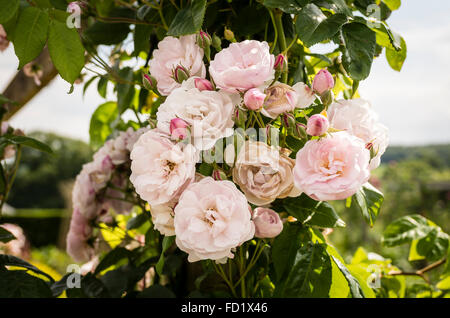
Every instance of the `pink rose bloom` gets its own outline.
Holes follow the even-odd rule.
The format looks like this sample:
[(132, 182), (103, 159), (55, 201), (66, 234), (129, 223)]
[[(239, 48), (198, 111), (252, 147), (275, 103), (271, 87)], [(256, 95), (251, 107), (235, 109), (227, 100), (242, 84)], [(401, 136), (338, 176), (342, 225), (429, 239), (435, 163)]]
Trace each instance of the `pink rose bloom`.
[(158, 45), (158, 49), (153, 51), (153, 58), (150, 60), (149, 65), (150, 74), (157, 80), (157, 86), (158, 90), (162, 95), (167, 96), (176, 88), (181, 86), (181, 84), (177, 83), (173, 77), (172, 71), (179, 65), (180, 65), (187, 69), (191, 76), (198, 76), (204, 78), (206, 75), (206, 69), (203, 60), (204, 51), (196, 43), (196, 34), (188, 35), (177, 38), (170, 36), (165, 37)]
[(275, 84), (266, 89), (267, 97), (261, 112), (264, 116), (271, 118), (275, 118), (283, 113), (292, 111), (296, 108), (305, 108), (310, 106), (315, 101), (315, 96), (313, 92), (306, 84), (299, 82), (292, 87), (288, 85), (278, 82), (275, 83)]
[(384, 153), (389, 143), (388, 129), (378, 121), (378, 116), (372, 108), (370, 102), (360, 98), (356, 99), (340, 100), (331, 104), (328, 109), (327, 113), (330, 124), (333, 128), (346, 131), (351, 134), (363, 140), (366, 144), (371, 143), (375, 154), (370, 163), (370, 170), (374, 169), (378, 167), (380, 163), (382, 154)]
[(215, 55), (214, 60), (211, 61), (209, 70), (216, 86), (231, 93), (248, 91), (246, 90), (260, 86), (273, 79), (274, 75), (274, 69), (273, 69), (275, 57), (270, 52), (268, 43), (254, 40), (247, 40), (237, 43), (231, 43), (229, 47), (221, 51)]
[(305, 193), (312, 198), (319, 201), (344, 199), (355, 194), (370, 177), (369, 165), (370, 155), (362, 140), (345, 132), (332, 133), (331, 137), (308, 141), (303, 148), (298, 151), (296, 158), (296, 163), (294, 169), (294, 182), (298, 189)]
[(254, 224), (251, 219), (251, 213), (245, 196), (236, 188), (235, 184), (229, 181), (216, 181), (209, 176), (200, 181), (192, 184), (183, 192), (175, 209), (175, 216), (174, 221), (177, 247), (189, 254), (188, 261), (192, 262), (208, 259), (226, 263), (226, 258), (234, 258), (232, 250), (253, 237), (255, 229)]
[(244, 98), (244, 103), (247, 107), (249, 109), (253, 110), (257, 110), (263, 107), (264, 101), (266, 97), (266, 94), (262, 93), (259, 89), (255, 88), (252, 88), (245, 93)]
[(160, 106), (157, 112), (157, 127), (163, 132), (170, 135), (170, 127), (171, 121), (175, 118), (181, 119), (189, 125), (192, 141), (196, 148), (200, 150), (207, 150), (213, 147), (218, 139), (230, 136), (233, 132), (232, 128), (234, 124), (232, 117), (234, 109), (234, 104), (229, 94), (223, 91), (213, 91), (205, 90), (201, 91), (195, 87), (195, 78), (191, 78), (183, 82), (181, 87), (174, 90)]
[(268, 208), (258, 207), (253, 212), (253, 221), (255, 224), (255, 237), (262, 238), (272, 238), (278, 236), (282, 232), (283, 228), (283, 224), (281, 219), (278, 213), (273, 210)]
[(188, 184), (192, 182), (195, 176), (195, 166), (198, 156), (194, 147), (190, 144), (186, 145), (172, 142), (169, 136), (156, 130), (151, 130), (142, 135), (136, 143), (131, 153), (131, 174), (130, 179), (141, 198), (146, 201), (152, 206), (164, 204), (178, 197)]
[(175, 202), (170, 202), (163, 205), (159, 205), (151, 206), (150, 210), (152, 217), (152, 223), (154, 224), (154, 228), (159, 231), (162, 235), (171, 236), (175, 235), (174, 220), (174, 210)]
[(0, 51), (5, 51), (8, 47), (10, 42), (9, 41), (7, 38), (7, 35), (2, 25), (0, 23)]
[(77, 262), (86, 262), (90, 260), (94, 254), (94, 249), (88, 244), (88, 240), (92, 234), (92, 229), (87, 218), (82, 215), (78, 209), (75, 209), (73, 213), (70, 225), (70, 229), (66, 239), (67, 251), (70, 256)]

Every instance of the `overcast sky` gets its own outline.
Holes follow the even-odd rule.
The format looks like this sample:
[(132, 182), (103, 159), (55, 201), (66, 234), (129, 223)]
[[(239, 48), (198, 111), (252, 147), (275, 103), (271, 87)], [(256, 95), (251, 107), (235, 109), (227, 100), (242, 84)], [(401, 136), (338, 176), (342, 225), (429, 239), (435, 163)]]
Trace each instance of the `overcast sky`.
[[(448, 16), (450, 9), (450, 0), (440, 0), (425, 1), (417, 0), (403, 0), (401, 9), (392, 14), (388, 21), (391, 27), (405, 38), (408, 48), (408, 55), (401, 72), (396, 72), (389, 67), (384, 56), (374, 60), (370, 77), (360, 84), (360, 96), (371, 101), (373, 106), (380, 116), (380, 120), (390, 129), (391, 145), (412, 145), (436, 143), (450, 143), (450, 20)], [(96, 107), (104, 101), (97, 93), (95, 84), (89, 88), (84, 98), (82, 96), (82, 85), (77, 85), (73, 94), (68, 95), (69, 85), (59, 77), (45, 88), (11, 120), (13, 126), (28, 132), (38, 129), (48, 131), (88, 141), (89, 119)], [(15, 74), (18, 63), (11, 44), (8, 50), (0, 54), (0, 92), (4, 89)]]

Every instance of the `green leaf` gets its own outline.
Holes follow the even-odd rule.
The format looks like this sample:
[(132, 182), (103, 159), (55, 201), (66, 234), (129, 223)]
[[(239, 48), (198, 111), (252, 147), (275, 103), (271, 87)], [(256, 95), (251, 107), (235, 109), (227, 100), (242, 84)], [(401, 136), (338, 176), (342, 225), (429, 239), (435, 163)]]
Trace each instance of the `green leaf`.
[(330, 258), (326, 250), (326, 244), (313, 244), (310, 241), (297, 251), (293, 266), (291, 268), (281, 291), (277, 290), (279, 286), (276, 287), (275, 294), (279, 297), (296, 297), (317, 298), (328, 297), (332, 279), (332, 267)]
[(20, 1), (18, 0), (0, 0), (0, 9), (1, 7), (0, 14), (0, 24), (6, 23), (7, 22), (14, 16), (17, 11), (18, 10)]
[(134, 56), (138, 56), (140, 52), (145, 52), (149, 55), (150, 45), (150, 36), (152, 31), (152, 27), (148, 25), (138, 24), (137, 24), (134, 31)]
[(205, 13), (206, 5), (206, 0), (192, 0), (189, 5), (184, 8), (177, 13), (171, 24), (167, 33), (168, 35), (177, 36), (192, 34), (198, 32), (201, 28), (203, 21)]
[(19, 69), (29, 62), (36, 58), (42, 51), (46, 42), (49, 23), (49, 19), (48, 14), (44, 11), (35, 7), (27, 7), (20, 13), (14, 35), (14, 46), (15, 52), (19, 60)]
[(302, 194), (301, 196), (293, 198), (287, 198), (283, 199), (283, 205), (288, 213), (295, 217), (299, 221), (305, 224), (328, 228), (333, 227), (344, 227), (345, 223), (339, 216), (328, 202), (322, 201), (317, 201), (312, 199), (305, 194)]
[(95, 270), (94, 275), (96, 275), (116, 264), (120, 261), (126, 258), (130, 257), (131, 253), (130, 251), (123, 247), (117, 247), (111, 251), (107, 254), (105, 256), (97, 266)]
[(16, 239), (16, 237), (10, 232), (4, 228), (2, 227), (0, 227), (0, 242), (5, 243), (7, 243), (12, 240)]
[(52, 293), (48, 285), (42, 280), (37, 277), (30, 275), (25, 271), (21, 270), (13, 270), (9, 271), (0, 271), (0, 298), (52, 298)]
[(97, 88), (98, 92), (101, 97), (106, 98), (107, 89), (108, 79), (107, 77), (100, 77), (99, 82), (98, 80)]
[(382, 0), (391, 11), (398, 10), (401, 5), (401, 0)]
[(117, 102), (119, 113), (121, 114), (128, 108), (129, 108), (134, 98), (135, 92), (134, 84), (130, 84), (134, 81), (134, 74), (133, 69), (129, 67), (125, 67), (119, 71), (119, 77), (127, 82), (123, 83), (118, 83), (117, 88), (118, 102)]
[(12, 266), (25, 268), (32, 271), (37, 274), (44, 276), (49, 279), (52, 284), (54, 282), (54, 280), (51, 276), (44, 272), (39, 269), (33, 265), (17, 257), (10, 255), (2, 254), (4, 255), (0, 255), (0, 266)]
[(438, 288), (442, 290), (450, 290), (450, 276), (447, 276), (447, 277), (440, 281), (436, 286)]
[(108, 102), (101, 105), (96, 109), (91, 118), (90, 123), (90, 127), (89, 131), (90, 137), (90, 143), (94, 148), (98, 148), (102, 146), (107, 138), (112, 132), (111, 124), (117, 119), (119, 113), (118, 112), (117, 104), (114, 102)]
[(433, 227), (429, 225), (427, 219), (421, 216), (422, 215), (410, 215), (402, 217), (396, 220), (387, 226), (383, 234), (383, 244), (390, 247), (400, 245), (405, 243), (409, 243), (413, 240), (421, 239), (427, 236), (433, 229)]
[(338, 32), (340, 28), (347, 20), (346, 15), (338, 13), (327, 18), (321, 10), (315, 4), (308, 4), (302, 9), (297, 18), (296, 27), (296, 31), (300, 39), (308, 47), (332, 37)]
[(387, 47), (386, 50), (386, 58), (391, 68), (397, 71), (400, 71), (406, 58), (407, 54), (407, 50), (406, 43), (403, 37), (401, 37), (400, 44), (401, 49), (399, 51)]
[[(417, 254), (425, 257), (428, 261), (433, 262), (438, 260), (442, 258), (446, 255), (449, 245), (449, 236), (445, 233), (441, 231), (439, 227), (434, 227), (426, 236), (421, 239), (417, 241), (417, 243), (414, 247)], [(410, 247), (413, 248), (413, 246)]]
[(380, 211), (384, 198), (383, 194), (369, 183), (365, 183), (362, 187), (354, 196), (354, 200), (352, 200), (352, 204), (354, 204), (359, 209), (367, 223), (372, 227)]
[(49, 27), (49, 31), (48, 48), (52, 61), (62, 78), (71, 84), (73, 84), (78, 77), (85, 63), (84, 53), (84, 49), (77, 31), (75, 28), (69, 29), (66, 24), (52, 20)]
[(297, 224), (286, 223), (281, 234), (276, 237), (273, 242), (271, 251), (272, 253), (272, 258), (274, 266), (276, 278), (278, 282), (282, 281), (287, 274), (288, 268), (293, 264), (297, 251), (300, 247), (302, 241), (304, 237), (308, 232), (303, 228)]
[(175, 236), (164, 236), (162, 244), (162, 249), (160, 257), (155, 267), (156, 271), (159, 275), (161, 275), (163, 270), (165, 259), (164, 253), (172, 246), (175, 241)]
[(340, 260), (333, 256), (331, 256), (331, 257), (342, 273), (346, 279), (348, 283), (350, 290), (350, 292), (353, 298), (365, 298), (361, 287), (358, 281), (355, 277), (353, 277), (349, 271), (345, 266)]
[(116, 44), (120, 43), (125, 40), (130, 30), (129, 25), (122, 23), (105, 23), (97, 21), (94, 23), (84, 31), (84, 35), (88, 41), (92, 44), (97, 45), (101, 44), (108, 45)]
[(371, 67), (375, 51), (376, 43), (376, 38), (375, 33), (364, 24), (356, 22), (352, 22), (342, 26), (342, 38), (344, 43), (343, 54), (343, 58), (342, 60), (344, 68), (352, 79), (357, 80), (362, 80), (368, 77)]
[(283, 11), (284, 12), (291, 14), (297, 14), (301, 11), (302, 7), (303, 6), (312, 1), (313, 0), (264, 0), (263, 5), (267, 7), (272, 9), (277, 8)]
[(0, 137), (0, 145), (4, 145), (5, 143), (10, 144), (21, 145), (52, 154), (53, 152), (51, 148), (47, 145), (33, 138), (24, 136), (6, 135)]
[(129, 220), (128, 221), (126, 226), (127, 230), (135, 229), (140, 227), (141, 226), (146, 222), (149, 221), (149, 217), (147, 213), (145, 212), (143, 213), (141, 213), (134, 217)]
[(175, 294), (172, 291), (165, 287), (160, 285), (153, 285), (145, 289), (140, 293), (137, 296), (137, 298), (175, 298)]
[(50, 2), (53, 6), (55, 8), (61, 10), (66, 10), (68, 5), (67, 1), (65, 0), (50, 0)]

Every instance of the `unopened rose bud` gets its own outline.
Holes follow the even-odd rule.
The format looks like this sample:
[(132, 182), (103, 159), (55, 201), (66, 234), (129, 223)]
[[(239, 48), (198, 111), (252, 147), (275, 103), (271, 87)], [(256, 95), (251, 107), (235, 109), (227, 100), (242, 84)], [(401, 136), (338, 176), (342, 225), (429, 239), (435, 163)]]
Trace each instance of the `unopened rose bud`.
[(225, 28), (224, 33), (224, 35), (225, 39), (231, 42), (236, 42), (236, 40), (233, 32), (229, 29)]
[(200, 91), (202, 91), (206, 90), (210, 91), (214, 90), (212, 83), (209, 80), (201, 78), (196, 78), (194, 79), (195, 87)]
[(293, 129), (293, 135), (298, 138), (303, 139), (307, 138), (306, 127), (304, 124), (300, 123), (296, 123), (295, 127)]
[(233, 115), (233, 120), (239, 128), (240, 127), (245, 127), (245, 123), (247, 119), (247, 117), (246, 112), (238, 107), (237, 106)]
[(220, 37), (215, 34), (213, 34), (212, 39), (212, 44), (211, 44), (214, 49), (218, 52), (222, 50), (221, 44), (221, 40)]
[(204, 49), (210, 46), (212, 42), (212, 38), (211, 37), (208, 33), (201, 30), (197, 36), (197, 45), (202, 48)]
[(283, 127), (284, 126), (287, 128), (294, 128), (296, 124), (296, 120), (294, 115), (291, 113), (284, 113), (281, 118), (282, 118)]
[(312, 116), (311, 116), (308, 121), (307, 123), (307, 127), (306, 131), (308, 135), (315, 136), (319, 136), (324, 135), (327, 131), (329, 127), (329, 123), (328, 119), (324, 116), (320, 114), (316, 114)]
[(321, 95), (330, 90), (334, 87), (334, 81), (333, 77), (330, 72), (326, 69), (322, 69), (315, 75), (312, 86), (314, 91)]
[(218, 181), (227, 180), (227, 176), (226, 175), (222, 170), (216, 169), (215, 169), (212, 174), (212, 176), (214, 179), (214, 180)]
[(143, 80), (142, 78), (143, 86), (148, 90), (154, 90), (156, 87), (156, 83), (157, 83), (155, 78), (147, 74), (143, 74)]
[(272, 238), (278, 236), (282, 232), (283, 228), (283, 223), (278, 213), (271, 209), (259, 207), (253, 211), (253, 216), (252, 218), (255, 225), (255, 237), (262, 238)]
[(186, 80), (190, 77), (190, 73), (189, 72), (186, 68), (181, 65), (178, 65), (173, 71), (173, 77), (174, 79), (177, 83), (181, 83)]
[(0, 51), (5, 51), (8, 47), (10, 42), (9, 41), (7, 37), (7, 35), (2, 25), (0, 25)]
[(247, 91), (244, 95), (244, 103), (247, 107), (248, 109), (255, 110), (261, 109), (263, 106), (266, 95), (258, 89), (256, 88), (252, 88)]
[(175, 118), (170, 121), (170, 129), (171, 137), (176, 140), (181, 140), (185, 139), (188, 135), (189, 131), (188, 129), (189, 125), (183, 120), (179, 118)]
[(287, 61), (286, 57), (282, 54), (278, 54), (275, 60), (274, 67), (275, 70), (278, 71), (283, 72), (287, 70)]

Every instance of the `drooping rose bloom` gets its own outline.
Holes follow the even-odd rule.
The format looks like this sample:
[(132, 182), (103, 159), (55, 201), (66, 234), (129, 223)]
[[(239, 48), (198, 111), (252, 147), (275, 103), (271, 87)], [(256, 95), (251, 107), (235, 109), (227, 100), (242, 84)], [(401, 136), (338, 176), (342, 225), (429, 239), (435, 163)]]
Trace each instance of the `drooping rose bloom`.
[(305, 193), (312, 198), (319, 201), (344, 199), (356, 193), (361, 187), (370, 177), (369, 163), (370, 155), (362, 140), (345, 132), (337, 132), (328, 137), (317, 140), (311, 140), (307, 142), (303, 148), (298, 151), (294, 171), (294, 181), (299, 190)]
[(370, 170), (377, 168), (379, 166), (382, 154), (385, 152), (389, 142), (388, 129), (378, 121), (378, 116), (373, 110), (369, 101), (359, 98), (358, 99), (340, 100), (330, 105), (327, 112), (329, 118), (330, 126), (336, 129), (343, 130), (363, 140), (366, 144), (371, 143), (376, 156), (370, 161)]
[(135, 144), (131, 154), (131, 174), (130, 179), (140, 197), (152, 206), (164, 204), (178, 197), (188, 184), (192, 182), (195, 176), (195, 165), (197, 161), (197, 154), (195, 149), (191, 144), (186, 145), (179, 143), (175, 144), (169, 136), (157, 130), (151, 130), (141, 136)]
[(16, 238), (6, 243), (0, 242), (0, 254), (8, 254), (24, 259), (28, 259), (30, 255), (30, 244), (23, 230), (19, 225), (15, 224), (8, 223), (0, 224), (1, 228), (2, 227), (11, 233)]
[(315, 101), (315, 96), (312, 90), (306, 85), (300, 82), (296, 83), (293, 87), (279, 82), (266, 89), (267, 98), (261, 111), (264, 116), (274, 118), (283, 113), (292, 111), (296, 108), (304, 108), (309, 106)]
[(175, 89), (167, 98), (163, 104), (158, 108), (157, 117), (158, 122), (157, 127), (166, 134), (170, 134), (170, 123), (175, 118), (179, 118), (186, 122), (190, 127), (191, 137), (196, 148), (200, 150), (206, 150), (212, 148), (218, 139), (231, 135), (234, 123), (232, 117), (234, 105), (228, 93), (220, 91), (213, 91), (205, 90), (201, 91), (195, 87), (195, 79), (191, 78), (183, 83), (182, 87)]
[(224, 262), (228, 258), (234, 258), (232, 250), (253, 237), (255, 229), (254, 224), (251, 219), (251, 213), (245, 196), (236, 188), (235, 184), (229, 181), (216, 181), (209, 176), (196, 183), (191, 183), (183, 193), (175, 209), (175, 216), (174, 221), (177, 247), (189, 254), (188, 261), (193, 262), (208, 259)]
[(94, 256), (95, 252), (92, 246), (88, 242), (88, 241), (92, 234), (92, 228), (88, 220), (84, 215), (80, 213), (79, 209), (75, 209), (73, 212), (71, 221), (70, 225), (70, 229), (66, 239), (67, 251), (70, 256), (77, 262), (87, 262)]
[(10, 42), (9, 41), (7, 38), (7, 34), (6, 34), (5, 30), (1, 24), (0, 25), (0, 51), (5, 51), (8, 47)]
[(255, 224), (255, 237), (262, 238), (272, 238), (278, 236), (282, 232), (283, 228), (283, 223), (278, 213), (273, 210), (268, 208), (258, 207), (253, 211), (253, 215), (252, 219)]
[(155, 229), (159, 231), (163, 235), (167, 236), (171, 236), (175, 235), (174, 220), (174, 209), (175, 203), (171, 202), (163, 205), (159, 205), (151, 206), (150, 210), (152, 217), (152, 222), (154, 225)]
[(278, 150), (262, 142), (252, 141), (250, 140), (245, 142), (237, 157), (235, 165), (233, 169), (233, 181), (239, 186), (246, 196), (248, 201), (256, 205), (265, 205), (273, 201), (277, 198), (284, 198), (290, 196), (296, 196), (301, 193), (294, 187), (292, 170), (295, 164), (294, 160)]
[(196, 43), (196, 34), (183, 36), (179, 38), (168, 36), (158, 43), (158, 49), (153, 51), (153, 58), (150, 60), (149, 65), (150, 74), (157, 80), (157, 86), (158, 90), (162, 95), (167, 96), (176, 88), (181, 86), (181, 84), (176, 82), (172, 73), (175, 68), (179, 65), (187, 69), (191, 76), (199, 76), (204, 78), (206, 74), (206, 69), (203, 60), (204, 51)]
[(274, 69), (273, 69), (275, 57), (270, 52), (268, 43), (254, 40), (246, 40), (238, 43), (231, 43), (229, 47), (221, 51), (215, 55), (214, 60), (211, 61), (209, 70), (216, 86), (231, 93), (244, 92), (249, 89), (260, 86), (272, 80), (274, 76)]

